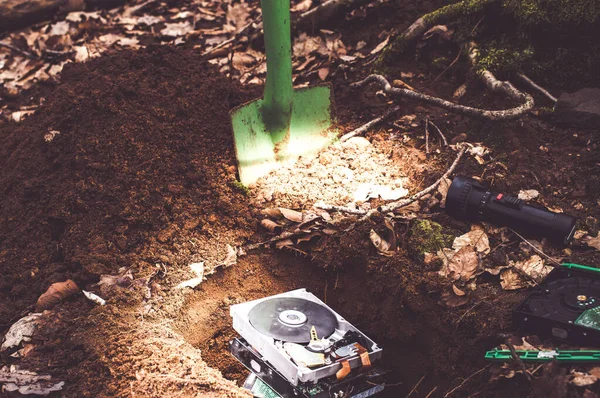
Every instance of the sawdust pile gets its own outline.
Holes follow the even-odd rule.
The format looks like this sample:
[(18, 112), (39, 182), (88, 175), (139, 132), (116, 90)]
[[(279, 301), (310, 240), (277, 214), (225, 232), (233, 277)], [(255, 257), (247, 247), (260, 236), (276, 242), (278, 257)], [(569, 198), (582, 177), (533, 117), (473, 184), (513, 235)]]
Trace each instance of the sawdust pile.
[(305, 208), (319, 202), (334, 205), (356, 205), (366, 208), (370, 208), (369, 199), (395, 200), (408, 195), (409, 175), (402, 164), (392, 160), (393, 152), (388, 150), (378, 142), (372, 143), (363, 137), (355, 137), (343, 143), (337, 143), (319, 153), (316, 158), (301, 158), (294, 164), (285, 166), (260, 179), (252, 189), (255, 201), (259, 204), (268, 203), (290, 208)]

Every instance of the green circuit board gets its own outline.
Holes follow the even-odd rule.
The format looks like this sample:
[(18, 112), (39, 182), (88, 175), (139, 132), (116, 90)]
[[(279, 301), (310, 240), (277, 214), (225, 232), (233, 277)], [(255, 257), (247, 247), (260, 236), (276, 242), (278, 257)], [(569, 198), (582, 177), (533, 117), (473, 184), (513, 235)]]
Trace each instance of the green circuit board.
[(595, 307), (585, 311), (578, 317), (574, 323), (578, 325), (590, 328), (597, 330), (600, 330), (600, 307)]

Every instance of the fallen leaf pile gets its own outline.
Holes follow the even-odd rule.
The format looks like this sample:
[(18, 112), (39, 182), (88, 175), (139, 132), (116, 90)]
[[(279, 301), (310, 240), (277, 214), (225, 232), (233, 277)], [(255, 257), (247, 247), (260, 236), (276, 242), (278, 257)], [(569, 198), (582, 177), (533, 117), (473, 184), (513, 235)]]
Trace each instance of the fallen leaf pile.
[(2, 392), (19, 394), (20, 395), (38, 395), (45, 396), (57, 391), (61, 391), (65, 382), (53, 382), (50, 375), (40, 375), (34, 372), (22, 370), (16, 365), (12, 365), (9, 367), (5, 366), (0, 369), (0, 383), (2, 386)]
[[(476, 277), (484, 273), (500, 276), (500, 283), (503, 290), (515, 290), (532, 287), (540, 283), (554, 267), (545, 264), (545, 260), (536, 254), (532, 254), (527, 250), (523, 250), (523, 254), (530, 257), (526, 259), (517, 261), (506, 259), (504, 264), (497, 264), (492, 260), (485, 260), (491, 252), (489, 238), (483, 225), (473, 225), (471, 231), (463, 235), (456, 237), (451, 248), (445, 248), (438, 251), (436, 255), (427, 254), (426, 258), (429, 263), (436, 257), (442, 261), (442, 267), (438, 272), (440, 276), (448, 278), (453, 282), (452, 289), (443, 293), (442, 300), (449, 307), (464, 305), (468, 302), (469, 292), (477, 289)], [(487, 229), (502, 236), (505, 229), (488, 226)], [(524, 248), (529, 249), (529, 245)]]
[[(249, 249), (261, 246), (285, 250), (289, 250), (301, 254), (306, 255), (305, 247), (311, 243), (326, 235), (333, 235), (339, 231), (331, 222), (331, 216), (325, 211), (316, 209), (312, 211), (298, 211), (285, 208), (267, 208), (262, 210), (262, 214), (266, 217), (262, 220), (261, 225), (271, 233), (278, 233), (277, 235), (265, 242), (250, 246)], [(272, 224), (276, 224), (278, 228), (271, 227)]]
[[(266, 76), (266, 58), (262, 51), (263, 45), (261, 11), (258, 2), (242, 1), (234, 3), (224, 3), (217, 1), (184, 1), (175, 3), (164, 1), (129, 0), (123, 7), (87, 12), (75, 11), (53, 21), (39, 24), (7, 34), (0, 42), (0, 98), (15, 98), (41, 81), (58, 81), (64, 65), (71, 62), (83, 62), (99, 56), (108, 50), (135, 49), (154, 44), (169, 44), (196, 49), (212, 63), (218, 66), (221, 72), (244, 83), (262, 84)], [(299, 86), (326, 79), (340, 71), (344, 72), (357, 60), (374, 56), (383, 49), (380, 43), (371, 43), (372, 51), (365, 41), (359, 41), (354, 47), (344, 42), (339, 32), (322, 29), (310, 33), (300, 32), (293, 38), (293, 81)], [(0, 101), (0, 116), (18, 122), (34, 112), (43, 102), (43, 98), (33, 96), (27, 104), (21, 104), (19, 109), (15, 109)], [(296, 19), (310, 7), (315, 7), (319, 4), (310, 0), (294, 2), (292, 10)]]

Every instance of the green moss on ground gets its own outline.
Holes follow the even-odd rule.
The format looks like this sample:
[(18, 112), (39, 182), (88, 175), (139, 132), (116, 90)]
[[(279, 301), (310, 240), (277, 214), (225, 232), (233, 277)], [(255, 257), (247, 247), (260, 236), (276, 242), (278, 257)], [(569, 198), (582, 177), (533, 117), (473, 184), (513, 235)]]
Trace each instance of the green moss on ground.
[(410, 230), (408, 243), (410, 252), (414, 255), (422, 256), (425, 253), (435, 253), (439, 250), (445, 247), (449, 247), (452, 243), (454, 238), (452, 235), (444, 234), (442, 225), (429, 220), (417, 220), (412, 223)]
[[(464, 0), (441, 8), (422, 17), (429, 26), (440, 24), (450, 25), (455, 29), (454, 40), (463, 44), (472, 39), (478, 43), (481, 55), (476, 70), (487, 69), (505, 79), (514, 71), (523, 72), (543, 84), (573, 89), (577, 85), (600, 85), (600, 76), (597, 72), (600, 68), (600, 0)], [(397, 59), (410, 48), (403, 35), (399, 35), (382, 53), (375, 66), (378, 72), (386, 71), (388, 66), (397, 64)], [(435, 66), (437, 60), (430, 60)]]
[(536, 27), (542, 24), (551, 24), (557, 26), (563, 27), (567, 25), (579, 25), (585, 23), (594, 23), (600, 19), (600, 0), (503, 0), (503, 6), (507, 12), (510, 12), (521, 25)]

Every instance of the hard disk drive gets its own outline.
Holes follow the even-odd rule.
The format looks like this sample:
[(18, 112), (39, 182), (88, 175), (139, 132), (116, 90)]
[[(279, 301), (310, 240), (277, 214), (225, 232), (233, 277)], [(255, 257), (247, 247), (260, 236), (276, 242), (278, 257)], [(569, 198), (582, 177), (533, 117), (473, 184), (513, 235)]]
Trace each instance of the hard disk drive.
[(233, 320), (233, 327), (240, 336), (232, 341), (230, 347), (232, 354), (252, 372), (245, 385), (257, 396), (274, 397), (340, 398), (345, 397), (365, 398), (383, 391), (382, 374), (374, 365), (381, 358), (382, 350), (378, 345), (315, 296), (303, 289), (293, 291), (231, 306), (230, 313)]

